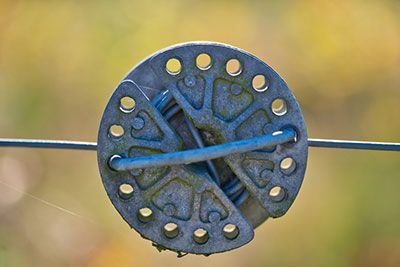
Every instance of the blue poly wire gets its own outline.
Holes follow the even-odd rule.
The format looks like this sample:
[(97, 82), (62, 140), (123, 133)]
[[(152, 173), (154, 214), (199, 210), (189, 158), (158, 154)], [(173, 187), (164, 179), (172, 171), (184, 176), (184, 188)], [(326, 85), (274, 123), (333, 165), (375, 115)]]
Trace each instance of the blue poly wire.
[(238, 154), (286, 143), (293, 141), (296, 136), (295, 130), (289, 128), (281, 131), (265, 135), (217, 145), (194, 149), (174, 152), (129, 158), (114, 157), (109, 161), (110, 167), (118, 171), (123, 171), (138, 168), (156, 167), (173, 165), (188, 164), (196, 162), (200, 162), (227, 156), (231, 154)]

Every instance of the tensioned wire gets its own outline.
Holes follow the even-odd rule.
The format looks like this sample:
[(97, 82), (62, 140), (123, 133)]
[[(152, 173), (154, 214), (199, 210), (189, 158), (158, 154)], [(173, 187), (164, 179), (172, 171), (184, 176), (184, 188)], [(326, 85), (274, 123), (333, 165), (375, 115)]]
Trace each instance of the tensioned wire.
[[(65, 149), (88, 150), (97, 150), (97, 143), (93, 142), (76, 141), (56, 140), (28, 139), (18, 139), (0, 138), (0, 147), (31, 147), (42, 148)], [(355, 141), (347, 140), (326, 139), (322, 139), (308, 138), (308, 145), (311, 147), (334, 148), (351, 149), (376, 150), (389, 151), (400, 151), (400, 143), (388, 142)]]

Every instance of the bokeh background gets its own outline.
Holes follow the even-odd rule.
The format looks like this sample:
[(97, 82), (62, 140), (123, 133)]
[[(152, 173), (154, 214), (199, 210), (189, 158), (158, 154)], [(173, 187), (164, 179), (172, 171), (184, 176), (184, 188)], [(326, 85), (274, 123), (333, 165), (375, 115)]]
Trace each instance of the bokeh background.
[[(231, 44), (249, 51), (268, 63), (286, 80), (301, 104), (311, 137), (355, 139), (400, 142), (400, 3), (396, 1), (177, 1), (35, 1), (0, 0), (0, 137), (43, 138), (95, 141), (101, 113), (113, 89), (130, 68), (150, 54), (171, 44), (194, 40), (212, 40)], [(298, 198), (285, 217), (268, 221), (257, 229), (255, 239), (249, 244), (237, 250), (208, 257), (190, 255), (178, 260), (173, 252), (159, 252), (128, 227), (113, 208), (105, 193), (98, 172), (95, 152), (67, 151), (13, 148), (0, 148), (0, 266), (83, 266), (87, 267), (124, 266), (400, 266), (400, 158), (399, 153), (321, 149), (311, 147), (307, 173)]]

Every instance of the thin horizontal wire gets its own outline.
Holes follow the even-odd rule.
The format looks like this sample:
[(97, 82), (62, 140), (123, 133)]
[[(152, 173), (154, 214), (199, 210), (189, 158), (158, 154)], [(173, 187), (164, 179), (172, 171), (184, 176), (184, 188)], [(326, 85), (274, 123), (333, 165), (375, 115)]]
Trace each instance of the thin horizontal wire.
[[(24, 139), (8, 139), (0, 138), (0, 147), (32, 147), (41, 148), (64, 149), (91, 150), (97, 150), (97, 143), (93, 142), (68, 141), (60, 140), (46, 140)], [(311, 138), (307, 140), (310, 147), (332, 148), (351, 149), (373, 150), (392, 151), (400, 151), (400, 143), (384, 142), (356, 141), (345, 140), (323, 139), (319, 139)]]
[(377, 142), (361, 141), (338, 140), (324, 139), (308, 139), (308, 145), (312, 147), (338, 148), (353, 149), (373, 150), (392, 151), (400, 151), (400, 143)]
[(28, 147), (43, 148), (66, 149), (89, 150), (97, 150), (97, 143), (93, 142), (68, 141), (62, 140), (47, 140), (25, 139), (10, 139), (0, 138), (0, 147)]

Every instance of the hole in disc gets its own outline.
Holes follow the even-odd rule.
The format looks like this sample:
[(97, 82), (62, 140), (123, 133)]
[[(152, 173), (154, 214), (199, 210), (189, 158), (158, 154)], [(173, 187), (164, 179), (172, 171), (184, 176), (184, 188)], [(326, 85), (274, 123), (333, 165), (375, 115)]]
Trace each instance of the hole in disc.
[(139, 209), (138, 214), (138, 216), (139, 220), (145, 223), (151, 221), (153, 217), (153, 213), (151, 209), (146, 207), (144, 208)]
[(262, 92), (268, 89), (268, 84), (266, 79), (264, 75), (259, 74), (259, 75), (254, 76), (252, 81), (252, 85), (255, 90), (259, 92)]
[(120, 110), (124, 112), (125, 113), (129, 113), (133, 111), (135, 107), (136, 103), (134, 99), (128, 96), (124, 96), (126, 97), (121, 98), (120, 103)]
[(208, 231), (202, 228), (197, 228), (193, 233), (193, 238), (195, 242), (199, 244), (203, 244), (207, 242), (209, 237), (208, 232)]
[(164, 225), (163, 230), (166, 237), (170, 238), (174, 238), (178, 235), (179, 231), (179, 228), (177, 224), (173, 223), (168, 223)]
[(242, 70), (242, 67), (240, 61), (236, 59), (230, 59), (226, 64), (226, 70), (228, 74), (232, 76), (236, 76), (240, 74)]
[(169, 74), (174, 75), (176, 75), (180, 73), (182, 68), (181, 62), (177, 59), (176, 58), (172, 58), (168, 60), (166, 64), (166, 70)]
[(239, 232), (239, 231), (238, 227), (234, 224), (228, 224), (224, 226), (223, 231), (224, 236), (229, 239), (234, 239), (238, 236)]
[(273, 201), (278, 202), (282, 201), (285, 196), (285, 191), (279, 186), (275, 186), (270, 190), (269, 195), (270, 197)]
[(286, 103), (283, 99), (277, 98), (279, 99), (276, 99), (272, 102), (271, 107), (273, 113), (278, 116), (282, 116), (286, 114), (287, 112), (287, 107)]
[(108, 165), (112, 170), (116, 171), (112, 166), (112, 161), (117, 158), (123, 158), (119, 155), (113, 155), (113, 157), (112, 155), (108, 161)]
[(198, 68), (202, 70), (206, 70), (210, 68), (211, 66), (211, 58), (208, 54), (204, 53), (202, 53), (198, 55), (196, 59), (196, 64)]
[(134, 191), (132, 185), (126, 183), (119, 185), (119, 194), (121, 198), (127, 199), (131, 197)]
[(115, 137), (119, 137), (123, 136), (124, 132), (124, 130), (122, 126), (115, 124), (110, 127), (109, 132), (111, 135), (111, 136)]
[(281, 171), (285, 174), (290, 174), (294, 171), (296, 167), (296, 163), (293, 158), (289, 157), (285, 157), (287, 158), (282, 159), (280, 163), (280, 167)]

